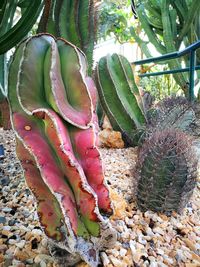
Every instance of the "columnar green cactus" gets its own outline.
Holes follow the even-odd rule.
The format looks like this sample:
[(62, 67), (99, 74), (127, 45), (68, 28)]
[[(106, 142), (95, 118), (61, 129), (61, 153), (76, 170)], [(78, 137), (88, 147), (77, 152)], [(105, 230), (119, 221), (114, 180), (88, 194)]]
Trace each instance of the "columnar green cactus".
[[(1, 0), (0, 3), (0, 124), (5, 130), (11, 128), (10, 123), (8, 102), (6, 98), (7, 96), (7, 76), (8, 62), (7, 64), (8, 58), (6, 52), (15, 46), (26, 36), (33, 26), (37, 19), (42, 9), (43, 4), (43, 0), (36, 0), (31, 2), (28, 0), (21, 1), (17, 0)], [(19, 11), (21, 11), (21, 16), (17, 22), (17, 23), (14, 22), (14, 18)]]
[(100, 59), (96, 69), (96, 76), (97, 86), (102, 107), (105, 111), (114, 129), (123, 132), (129, 133), (140, 128), (144, 125), (146, 120), (145, 113), (141, 96), (139, 91), (135, 83), (133, 74), (131, 66), (125, 57), (115, 54), (111, 56), (109, 55)]
[[(177, 1), (169, 0), (141, 0), (134, 0), (138, 19), (140, 24), (142, 28), (146, 34), (148, 38), (148, 42), (143, 42), (137, 35), (134, 28), (132, 26), (131, 31), (136, 40), (140, 46), (144, 54), (148, 57), (152, 57), (151, 53), (147, 44), (151, 43), (159, 53), (164, 54), (174, 52), (179, 50), (183, 44), (187, 47), (188, 46), (196, 41), (198, 41), (200, 37), (199, 32), (200, 1), (196, 0), (191, 1), (189, 0), (175, 0)], [(188, 93), (188, 88), (187, 83), (189, 79), (187, 74), (179, 73), (175, 73), (173, 76), (178, 84), (179, 84), (187, 96)], [(182, 64), (182, 60), (184, 60), (187, 66), (189, 62), (187, 57), (179, 59), (171, 60), (167, 62), (170, 69), (181, 68)], [(199, 60), (200, 56), (199, 52), (197, 50), (197, 59)]]
[(191, 146), (192, 146), (192, 142), (186, 134), (176, 130), (156, 131), (149, 139), (147, 139), (140, 150), (137, 165), (138, 184), (137, 193), (137, 202), (140, 209), (144, 211), (149, 209), (155, 211), (167, 213), (171, 213), (172, 211), (176, 211), (180, 212), (183, 207), (185, 206), (189, 199), (195, 186), (196, 179), (197, 161)]
[(115, 235), (109, 223), (100, 215), (99, 208), (105, 214), (112, 214), (112, 209), (108, 189), (104, 181), (102, 166), (99, 152), (97, 148), (97, 138), (96, 134), (97, 126), (95, 110), (96, 99), (94, 83), (87, 75), (87, 68), (84, 54), (72, 44), (62, 39), (56, 39), (48, 34), (42, 34), (26, 39), (16, 50), (9, 74), (9, 99), (11, 108), (12, 122), (17, 141), (17, 153), (23, 167), (26, 180), (28, 185), (37, 199), (37, 207), (41, 225), (49, 238), (62, 248), (75, 255), (80, 255), (90, 266), (98, 266), (98, 250), (105, 246), (107, 236), (112, 243)]
[(94, 43), (96, 38), (96, 26), (97, 26), (95, 0), (62, 0), (64, 1), (58, 0), (53, 1), (51, 0), (45, 0), (45, 8), (39, 26), (38, 32), (47, 32), (55, 36), (64, 38), (78, 47), (86, 54), (88, 60), (89, 66), (89, 72), (91, 73), (93, 58)]

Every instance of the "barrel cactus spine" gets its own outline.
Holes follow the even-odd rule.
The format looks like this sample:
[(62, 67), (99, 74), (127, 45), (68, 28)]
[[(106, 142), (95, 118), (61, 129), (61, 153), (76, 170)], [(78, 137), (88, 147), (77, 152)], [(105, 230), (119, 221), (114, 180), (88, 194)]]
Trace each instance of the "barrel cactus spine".
[[(155, 107), (155, 108), (150, 111), (148, 120), (147, 129), (148, 134), (152, 134), (154, 132), (158, 130), (169, 129), (178, 129), (184, 132), (188, 132), (191, 126), (195, 121), (196, 116), (194, 111), (193, 106), (185, 97), (168, 97), (158, 102), (158, 103)], [(152, 113), (153, 115), (150, 114)]]
[[(91, 78), (87, 77), (87, 64), (83, 53), (73, 45), (63, 39), (56, 39), (48, 34), (41, 34), (29, 38), (20, 44), (16, 51), (10, 68), (9, 79), (9, 99), (11, 110), (12, 122), (17, 141), (17, 153), (23, 167), (26, 180), (28, 185), (37, 199), (37, 207), (41, 225), (49, 238), (54, 243), (77, 257), (83, 259), (91, 266), (98, 266), (98, 250), (107, 245), (105, 239), (109, 236), (111, 244), (115, 239), (115, 234), (108, 221), (103, 218), (99, 210), (108, 215), (112, 213), (112, 208), (107, 187), (104, 180), (103, 171), (99, 152), (97, 146), (98, 141), (96, 135), (97, 127), (95, 109), (95, 88)], [(44, 195), (50, 201), (44, 202)], [(87, 153), (87, 159), (83, 158)], [(51, 209), (47, 207), (51, 203)]]
[(137, 189), (137, 202), (138, 206), (142, 211), (151, 210), (164, 213), (169, 214), (173, 211), (181, 212), (187, 203), (192, 193), (196, 183), (197, 167), (197, 160), (194, 152), (192, 148), (192, 143), (191, 138), (181, 131), (173, 129), (169, 130), (155, 132), (151, 137), (147, 139), (140, 150), (137, 165), (138, 186)]

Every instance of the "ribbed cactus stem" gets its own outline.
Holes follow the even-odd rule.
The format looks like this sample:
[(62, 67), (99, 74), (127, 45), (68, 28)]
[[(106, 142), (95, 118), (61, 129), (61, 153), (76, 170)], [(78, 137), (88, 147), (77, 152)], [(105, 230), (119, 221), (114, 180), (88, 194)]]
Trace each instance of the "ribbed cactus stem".
[[(22, 42), (16, 50), (11, 64), (9, 76), (9, 99), (11, 110), (12, 123), (17, 139), (17, 153), (23, 167), (26, 180), (36, 199), (40, 223), (48, 237), (58, 246), (72, 254), (73, 262), (81, 257), (91, 266), (97, 267), (99, 260), (99, 250), (115, 241), (116, 235), (108, 221), (101, 215), (100, 210), (104, 212), (104, 216), (112, 213), (111, 203), (107, 186), (104, 181), (104, 176), (101, 159), (97, 146), (96, 134), (98, 130), (95, 109), (97, 99), (94, 84), (91, 78), (87, 76), (87, 66), (84, 54), (76, 47), (63, 39), (57, 40), (49, 34), (41, 34), (29, 38)], [(76, 143), (70, 132), (71, 128), (81, 136), (75, 137)]]
[(140, 209), (144, 211), (149, 209), (154, 211), (163, 212), (169, 214), (173, 211), (181, 211), (183, 207), (187, 204), (195, 186), (196, 180), (197, 161), (192, 146), (191, 139), (185, 134), (177, 130), (156, 131), (150, 138), (145, 141), (139, 153), (137, 164), (138, 183), (137, 194), (137, 203)]
[(119, 130), (123, 132), (130, 132), (136, 130), (144, 125), (146, 120), (143, 105), (142, 99), (139, 91), (135, 83), (133, 74), (132, 69), (129, 63), (125, 57), (114, 54), (111, 56), (109, 55), (105, 57), (101, 58), (96, 69), (96, 76), (97, 86), (102, 107), (103, 107), (112, 125), (115, 130)]
[(52, 34), (57, 37), (61, 37), (72, 43), (79, 48), (86, 54), (89, 65), (88, 71), (91, 76), (92, 69), (94, 44), (96, 39), (96, 29), (97, 25), (96, 16), (97, 14), (94, 0), (62, 0), (56, 0), (54, 1), (46, 1), (44, 11), (39, 24), (38, 32), (47, 32)]

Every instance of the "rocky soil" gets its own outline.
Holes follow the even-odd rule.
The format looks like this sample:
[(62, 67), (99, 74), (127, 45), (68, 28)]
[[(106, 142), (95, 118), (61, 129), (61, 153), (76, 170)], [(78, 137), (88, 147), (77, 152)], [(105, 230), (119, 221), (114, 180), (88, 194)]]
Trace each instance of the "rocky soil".
[[(190, 202), (181, 215), (175, 213), (170, 217), (150, 211), (143, 213), (138, 210), (134, 201), (136, 182), (134, 176), (134, 170), (137, 154), (137, 150), (133, 148), (127, 149), (101, 149), (102, 157), (104, 161), (106, 178), (108, 183), (115, 210), (114, 214), (111, 218), (111, 223), (118, 233), (118, 240), (114, 247), (107, 250), (101, 253), (102, 266), (113, 267), (147, 267), (145, 266), (156, 267), (176, 266), (181, 267), (200, 267), (200, 183), (196, 188)], [(14, 266), (19, 267), (29, 266), (38, 267), (60, 267), (55, 264), (54, 260), (49, 254), (47, 247), (47, 241), (40, 227), (35, 209), (35, 200), (26, 185), (23, 176), (22, 170), (16, 156), (14, 138), (12, 131), (4, 131), (0, 128), (0, 144), (3, 144), (5, 148), (5, 157), (0, 160), (0, 267)], [(84, 262), (76, 266), (79, 267), (87, 266)]]

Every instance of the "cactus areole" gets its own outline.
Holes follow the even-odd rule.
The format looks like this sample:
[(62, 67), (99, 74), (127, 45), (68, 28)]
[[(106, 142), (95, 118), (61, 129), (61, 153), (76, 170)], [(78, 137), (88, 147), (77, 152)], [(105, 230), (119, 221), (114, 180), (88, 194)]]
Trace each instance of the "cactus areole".
[(17, 153), (22, 165), (27, 184), (32, 191), (37, 201), (37, 210), (41, 225), (49, 239), (59, 247), (66, 250), (77, 258), (77, 254), (91, 266), (97, 266), (99, 260), (98, 253), (100, 249), (114, 242), (116, 236), (107, 219), (101, 215), (100, 210), (105, 215), (113, 214), (107, 186), (104, 181), (103, 169), (100, 154), (97, 148), (98, 141), (96, 133), (98, 128), (97, 117), (95, 113), (96, 103), (96, 89), (91, 78), (87, 77), (87, 65), (84, 54), (72, 44), (63, 39), (56, 39), (48, 34), (41, 34), (29, 38), (22, 42), (16, 50), (10, 67), (9, 80), (9, 101), (11, 109), (12, 124), (15, 132), (17, 144)]

